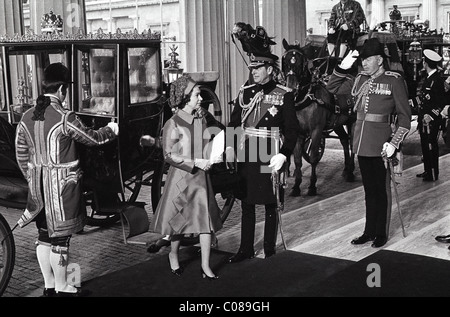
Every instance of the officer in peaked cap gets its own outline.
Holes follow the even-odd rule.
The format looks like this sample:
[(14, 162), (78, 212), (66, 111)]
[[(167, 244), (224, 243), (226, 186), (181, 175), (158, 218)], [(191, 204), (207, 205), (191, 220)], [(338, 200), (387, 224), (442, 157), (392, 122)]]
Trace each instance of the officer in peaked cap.
[[(238, 142), (234, 145), (240, 162), (238, 168), (245, 187), (245, 193), (240, 198), (242, 205), (241, 241), (239, 251), (229, 259), (230, 264), (253, 258), (255, 253), (254, 245), (256, 205), (265, 205), (264, 252), (266, 258), (275, 254), (278, 223), (277, 214), (277, 197), (274, 192), (272, 180), (272, 172), (281, 170), (292, 153), (296, 143), (299, 131), (299, 126), (294, 107), (294, 98), (292, 90), (279, 84), (273, 79), (277, 66), (278, 56), (266, 51), (264, 52), (253, 51), (250, 55), (249, 67), (254, 83), (242, 86), (235, 102), (235, 106), (232, 112), (229, 127), (235, 128), (235, 132), (238, 136)], [(284, 137), (281, 143), (280, 137)]]
[(425, 181), (431, 181), (438, 180), (439, 172), (439, 158), (438, 135), (443, 120), (440, 114), (445, 106), (445, 92), (444, 81), (438, 70), (438, 64), (442, 61), (442, 57), (434, 51), (426, 48), (423, 52), (423, 68), (427, 75), (423, 83), (420, 94), (421, 98), (418, 111), (418, 128), (420, 136), (423, 159), (424, 172), (416, 176), (421, 177)]

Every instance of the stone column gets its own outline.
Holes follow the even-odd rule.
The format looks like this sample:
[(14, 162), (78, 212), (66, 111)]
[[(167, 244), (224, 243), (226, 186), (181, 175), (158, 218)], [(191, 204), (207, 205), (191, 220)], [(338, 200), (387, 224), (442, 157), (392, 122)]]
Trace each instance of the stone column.
[(226, 68), (225, 47), (225, 40), (226, 36), (225, 27), (224, 0), (179, 0), (182, 7), (181, 21), (181, 29), (184, 29), (186, 57), (185, 63), (185, 72), (199, 72), (218, 71), (220, 75), (215, 91), (220, 101), (222, 108), (222, 121), (226, 121), (229, 117), (227, 104), (229, 100), (226, 91), (227, 78), (224, 77)]
[(258, 0), (233, 0), (227, 2), (226, 40), (227, 66), (226, 70), (228, 73), (228, 91), (229, 93), (228, 100), (233, 100), (237, 97), (240, 87), (248, 80), (249, 72), (247, 65), (249, 61), (247, 54), (243, 51), (241, 43), (235, 39), (236, 45), (233, 41), (231, 34), (235, 23), (240, 22), (245, 22), (255, 27), (260, 24), (259, 19), (259, 7)]
[(429, 20), (430, 24), (429, 25), (430, 30), (432, 30), (436, 29), (437, 25), (437, 1), (435, 0), (424, 0), (423, 3), (423, 11), (421, 17), (420, 15), (421, 20), (426, 21), (424, 20)]
[(270, 36), (275, 36), (274, 41), (278, 44), (273, 47), (273, 53), (281, 58), (284, 51), (282, 44), (282, 40), (285, 39), (289, 43), (293, 43), (297, 41), (302, 45), (304, 44), (306, 36), (306, 5), (304, 0), (262, 0), (262, 25), (266, 30)]
[(369, 20), (367, 21), (369, 25), (370, 29), (372, 29), (378, 24), (386, 20), (389, 20), (389, 12), (386, 8), (385, 4), (385, 0), (378, 0), (376, 1), (372, 1), (372, 13), (370, 17), (370, 22)]
[(9, 34), (10, 36), (16, 34), (23, 34), (23, 27), (22, 0), (13, 0), (9, 1), (0, 1), (0, 30), (1, 35)]
[(30, 15), (31, 21), (30, 26), (37, 34), (41, 34), (41, 19), (44, 14), (52, 11), (56, 15), (60, 15), (63, 20), (63, 33), (77, 33), (80, 29), (86, 34), (85, 0), (30, 0)]

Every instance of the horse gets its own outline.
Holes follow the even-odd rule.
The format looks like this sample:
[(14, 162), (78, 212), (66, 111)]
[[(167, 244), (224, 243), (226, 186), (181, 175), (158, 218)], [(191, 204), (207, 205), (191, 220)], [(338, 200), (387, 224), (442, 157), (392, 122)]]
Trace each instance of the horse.
[(295, 179), (290, 196), (301, 196), (300, 186), (302, 182), (302, 161), (303, 157), (311, 166), (311, 172), (308, 195), (312, 196), (317, 195), (317, 177), (316, 168), (323, 154), (326, 137), (330, 137), (330, 133), (334, 131), (339, 139), (344, 151), (345, 166), (342, 175), (349, 182), (354, 181), (355, 158), (352, 149), (352, 127), (356, 117), (352, 111), (351, 97), (344, 95), (334, 95), (326, 89), (326, 78), (333, 71), (333, 67), (336, 61), (327, 56), (320, 56), (323, 49), (319, 50), (310, 43), (302, 47), (298, 44), (290, 44), (283, 38), (283, 45), (285, 52), (282, 58), (282, 70), (285, 80), (285, 85), (294, 90), (296, 113), (301, 129), (293, 155), (295, 167), (294, 174)]

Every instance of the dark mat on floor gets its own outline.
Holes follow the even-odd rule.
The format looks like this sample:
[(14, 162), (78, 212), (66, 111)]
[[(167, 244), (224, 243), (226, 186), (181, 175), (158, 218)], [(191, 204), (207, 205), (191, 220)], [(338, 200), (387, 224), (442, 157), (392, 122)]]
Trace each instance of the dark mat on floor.
[(87, 281), (82, 286), (91, 291), (91, 296), (98, 297), (286, 297), (297, 296), (304, 293), (308, 287), (339, 272), (353, 264), (354, 262), (312, 255), (290, 251), (280, 251), (274, 256), (267, 259), (256, 258), (233, 264), (225, 263), (232, 254), (213, 250), (211, 256), (212, 270), (221, 277), (216, 281), (211, 281), (201, 278), (199, 249), (196, 247), (184, 248), (180, 253), (181, 264), (186, 268), (181, 277), (176, 276), (170, 272), (167, 254), (140, 264)]
[[(354, 297), (446, 297), (450, 296), (450, 261), (417, 255), (386, 250), (381, 250), (377, 252), (318, 283), (310, 287), (304, 294), (311, 296)], [(376, 271), (380, 272), (379, 277), (380, 287), (373, 287), (378, 278)], [(371, 287), (368, 286), (368, 280)]]

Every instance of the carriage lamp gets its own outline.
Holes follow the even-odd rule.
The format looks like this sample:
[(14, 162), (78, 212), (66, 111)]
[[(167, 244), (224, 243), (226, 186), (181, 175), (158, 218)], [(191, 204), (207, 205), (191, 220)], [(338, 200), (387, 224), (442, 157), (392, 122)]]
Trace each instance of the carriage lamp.
[(422, 62), (422, 48), (420, 42), (418, 42), (416, 38), (411, 43), (409, 48), (408, 51), (408, 62), (412, 63), (414, 66), (414, 82), (417, 78), (417, 65)]
[(179, 63), (182, 63), (178, 59), (179, 54), (175, 51), (179, 48), (178, 47), (174, 45), (173, 45), (168, 48), (172, 49), (170, 55), (169, 53), (170, 59), (168, 62), (168, 67), (164, 68), (164, 72), (166, 80), (166, 82), (170, 84), (171, 83), (178, 79), (183, 73), (183, 69), (179, 67)]

